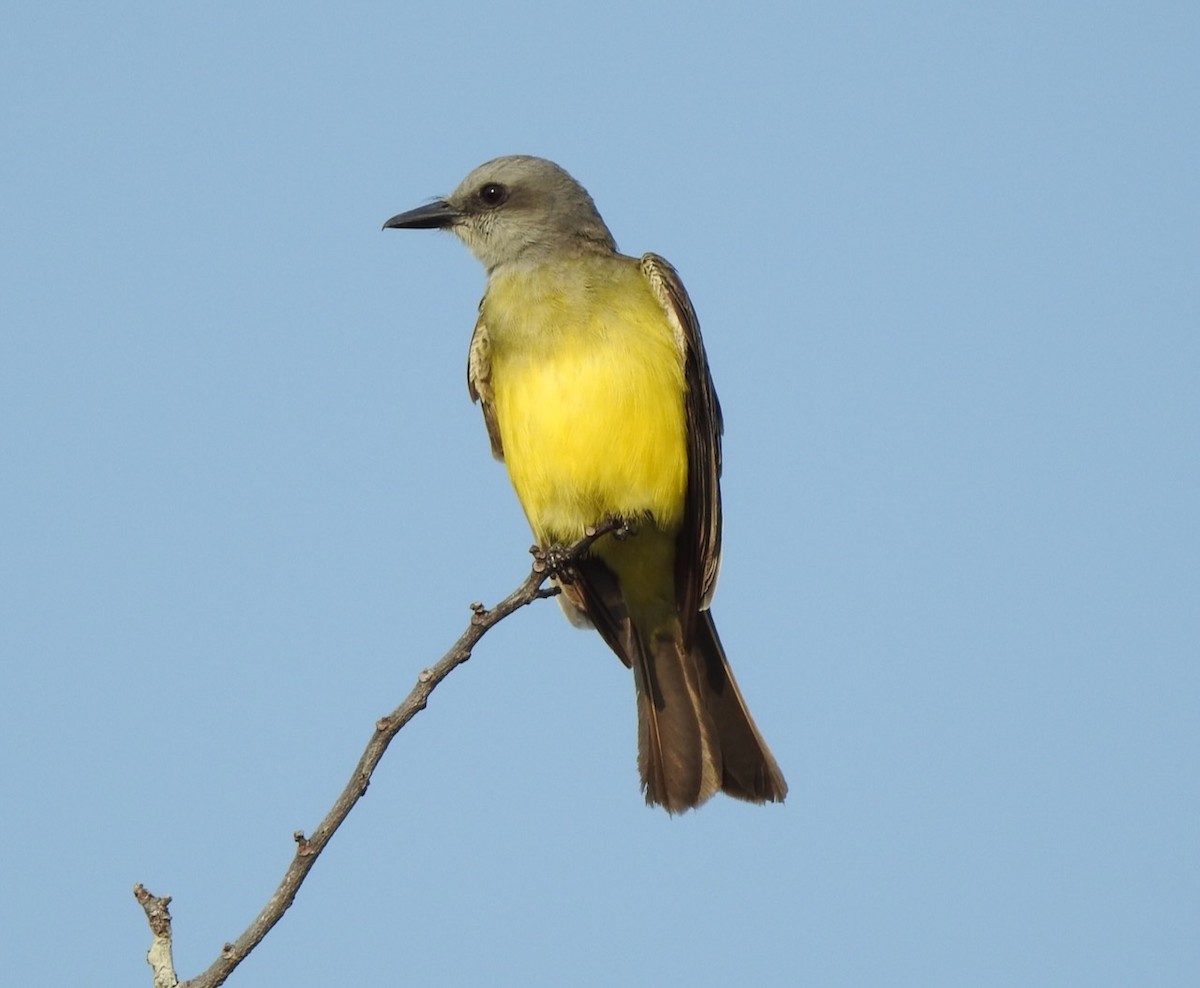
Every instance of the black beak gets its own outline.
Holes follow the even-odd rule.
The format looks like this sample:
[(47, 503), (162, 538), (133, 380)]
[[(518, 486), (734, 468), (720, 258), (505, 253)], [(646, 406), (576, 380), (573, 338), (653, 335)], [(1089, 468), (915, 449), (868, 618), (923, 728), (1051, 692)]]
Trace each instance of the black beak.
[(384, 223), (383, 229), (443, 229), (452, 225), (461, 215), (445, 200), (440, 199), (392, 217)]

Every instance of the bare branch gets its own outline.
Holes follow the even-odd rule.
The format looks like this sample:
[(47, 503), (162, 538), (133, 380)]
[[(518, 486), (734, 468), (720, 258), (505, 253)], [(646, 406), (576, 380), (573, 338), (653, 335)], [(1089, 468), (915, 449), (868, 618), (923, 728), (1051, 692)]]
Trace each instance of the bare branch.
[(154, 988), (176, 988), (178, 981), (173, 962), (171, 927), (171, 919), (168, 908), (171, 898), (154, 896), (139, 883), (134, 888), (134, 894), (144, 910), (153, 935), (153, 943), (147, 955), (147, 961), (152, 968)]
[(225, 944), (218, 958), (200, 976), (180, 984), (173, 967), (171, 925), (168, 908), (171, 898), (155, 896), (138, 883), (133, 892), (146, 913), (154, 939), (146, 959), (154, 971), (154, 988), (218, 988), (287, 911), (319, 855), (367, 789), (372, 775), (394, 737), (424, 707), (433, 691), (452, 671), (471, 657), (473, 648), (488, 630), (528, 603), (558, 594), (557, 587), (543, 588), (544, 581), (562, 573), (568, 580), (570, 567), (603, 534), (628, 530), (623, 520), (613, 519), (588, 528), (584, 537), (568, 547), (532, 548), (535, 563), (525, 581), (491, 610), (476, 602), (471, 605), (472, 616), (466, 630), (438, 662), (420, 673), (415, 687), (396, 709), (376, 722), (375, 730), (345, 788), (310, 837), (298, 831), (293, 836), (298, 848), (278, 887), (255, 919), (235, 941)]

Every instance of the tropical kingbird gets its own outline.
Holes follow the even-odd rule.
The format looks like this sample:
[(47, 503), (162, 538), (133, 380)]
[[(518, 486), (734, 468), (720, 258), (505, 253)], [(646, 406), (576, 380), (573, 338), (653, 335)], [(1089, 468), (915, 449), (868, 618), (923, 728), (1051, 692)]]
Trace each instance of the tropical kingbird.
[(450, 229), (486, 267), (488, 281), (469, 348), (468, 383), (471, 398), (480, 402), (493, 454), (503, 461), (538, 544), (545, 549), (579, 540), (590, 526), (615, 519), (628, 524), (628, 533), (606, 533), (560, 582), (562, 606), (574, 623), (595, 627), (615, 654), (633, 670), (638, 701), (639, 765), (646, 801), (676, 813), (699, 805), (718, 790), (752, 802), (782, 802), (788, 785), (744, 704), (708, 611), (719, 568), (721, 525), (720, 492), (722, 419), (695, 313), (675, 269), (654, 253), (638, 259), (621, 254), (587, 191), (555, 163), (529, 155), (492, 159), (471, 172), (451, 195), (388, 219), (384, 228)]

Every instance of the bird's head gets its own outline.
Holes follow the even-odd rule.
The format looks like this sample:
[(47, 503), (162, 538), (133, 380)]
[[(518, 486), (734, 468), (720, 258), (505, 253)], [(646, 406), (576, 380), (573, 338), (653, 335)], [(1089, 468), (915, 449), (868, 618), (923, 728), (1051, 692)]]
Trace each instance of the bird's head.
[(523, 263), (540, 263), (567, 255), (592, 252), (613, 253), (616, 245), (587, 191), (556, 163), (532, 156), (508, 156), (491, 160), (473, 170), (450, 195), (393, 217), (384, 224), (384, 229), (449, 229), (461, 239), (490, 273), (504, 265)]

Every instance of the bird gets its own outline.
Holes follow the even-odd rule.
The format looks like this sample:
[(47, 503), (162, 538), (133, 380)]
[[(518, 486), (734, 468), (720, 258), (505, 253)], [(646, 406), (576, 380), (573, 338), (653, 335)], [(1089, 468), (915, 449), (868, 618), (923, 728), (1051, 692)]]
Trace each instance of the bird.
[(567, 546), (605, 523), (621, 526), (600, 536), (557, 582), (563, 610), (574, 625), (593, 628), (634, 675), (638, 716), (638, 764), (645, 801), (674, 815), (699, 806), (718, 791), (752, 803), (783, 802), (788, 784), (743, 700), (709, 611), (720, 564), (722, 529), (720, 485), (723, 420), (693, 305), (676, 270), (658, 254), (622, 255), (587, 190), (562, 167), (541, 157), (514, 155), (492, 159), (471, 171), (452, 193), (387, 219), (383, 229), (438, 229), (453, 232), (482, 264), (488, 277), (468, 353), (468, 394), (480, 404), (493, 455), (503, 463), (539, 547)]

